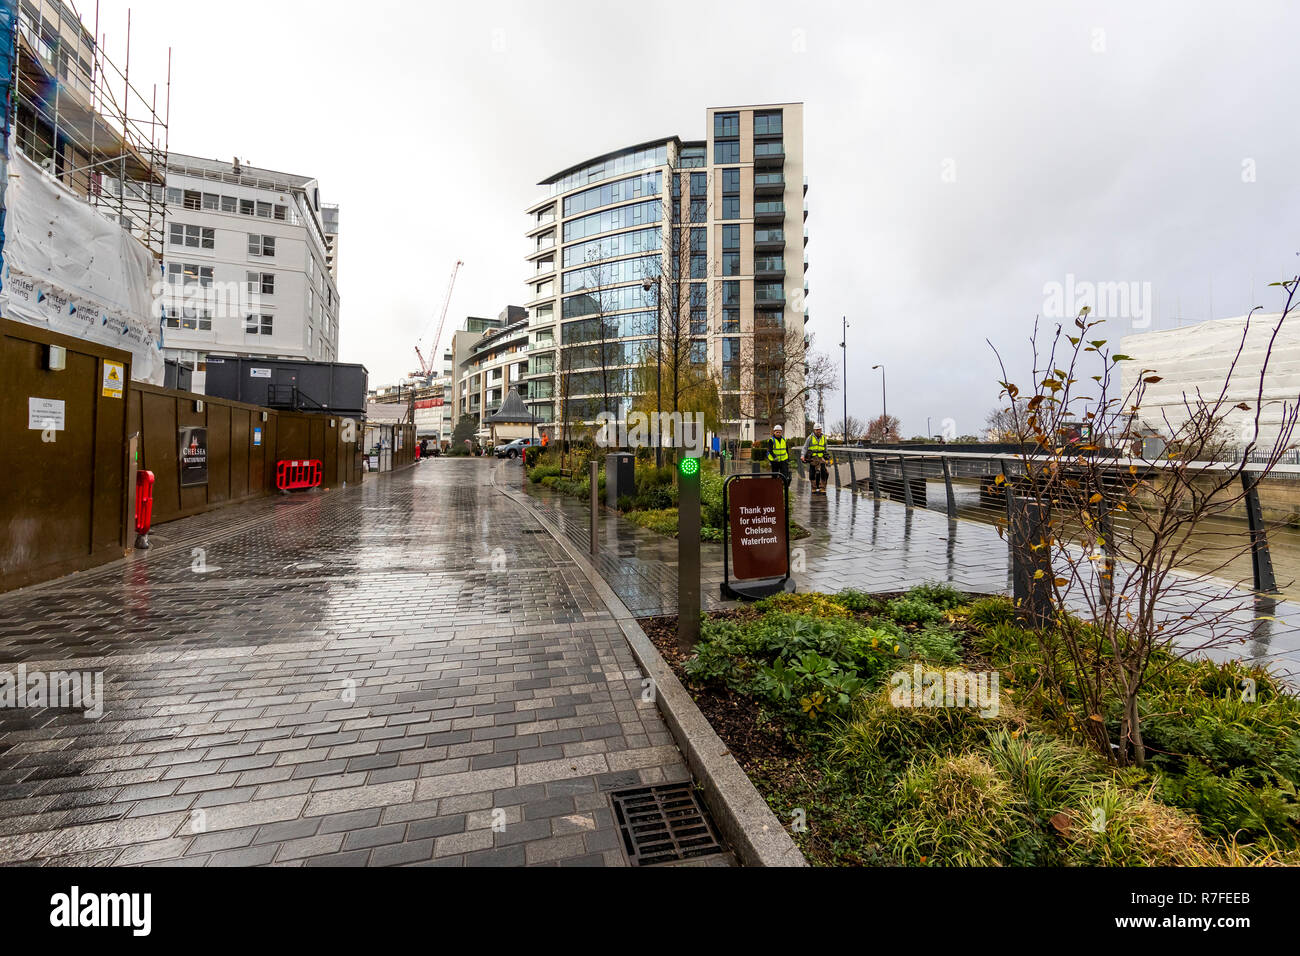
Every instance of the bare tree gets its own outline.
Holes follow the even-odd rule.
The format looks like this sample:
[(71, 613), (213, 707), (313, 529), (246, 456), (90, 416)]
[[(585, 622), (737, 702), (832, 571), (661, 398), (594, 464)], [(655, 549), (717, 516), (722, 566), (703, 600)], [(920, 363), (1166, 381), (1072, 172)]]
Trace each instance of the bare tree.
[[(610, 370), (612, 351), (622, 347), (616, 329), (611, 344), (608, 313), (617, 309), (622, 304), (613, 297), (621, 295), (621, 290), (609, 288), (617, 279), (616, 266), (608, 261), (603, 253), (589, 254), (583, 273), (584, 284), (582, 288), (585, 294), (579, 301), (585, 303), (588, 320), (595, 323), (596, 334), (591, 339), (595, 344), (588, 347), (592, 363), (599, 370), (601, 385), (601, 410), (607, 414), (614, 414), (611, 405)], [(612, 319), (616, 327), (618, 319)]]
[[(1031, 586), (1048, 609), (1036, 630), (1041, 652), (1041, 677), (1083, 736), (1103, 755), (1121, 764), (1142, 764), (1147, 757), (1141, 728), (1141, 695), (1148, 681), (1172, 660), (1238, 640), (1230, 631), (1230, 617), (1240, 610), (1232, 589), (1216, 576), (1258, 543), (1247, 535), (1191, 536), (1198, 526), (1241, 505), (1251, 487), (1271, 472), (1290, 446), (1299, 399), (1282, 407), (1279, 433), (1269, 448), (1257, 452), (1265, 379), (1277, 335), (1292, 310), (1300, 276), (1282, 283), (1286, 305), (1272, 330), (1259, 372), (1238, 367), (1254, 315), (1252, 311), (1218, 393), (1184, 394), (1178, 420), (1163, 410), (1160, 417), (1177, 455), (1150, 461), (1141, 457), (1143, 401), (1148, 386), (1162, 380), (1154, 369), (1142, 369), (1126, 392), (1116, 380), (1119, 364), (1130, 357), (1112, 352), (1085, 308), (1070, 328), (1058, 325), (1048, 341), (1040, 342), (1037, 322), (1031, 341), (1034, 385), (1025, 391), (1009, 380), (1001, 356), (1003, 397), (1024, 407), (1023, 422), (1013, 439), (1027, 445), (1010, 480), (996, 479), (1037, 513), (1037, 531), (1017, 539), (1038, 556)], [(1254, 413), (1254, 436), (1234, 463), (1208, 461), (1230, 413)], [(1189, 551), (1212, 556), (1210, 570), (1197, 574), (1180, 567)], [(1233, 378), (1249, 378), (1253, 403), (1228, 399)], [(1081, 421), (1086, 427), (1080, 441), (1067, 440)]]
[(854, 416), (850, 415), (847, 420), (836, 422), (832, 427), (832, 432), (837, 433), (843, 436), (845, 443), (850, 443), (866, 436), (867, 428), (866, 423)]
[(1023, 431), (1026, 417), (1025, 404), (1024, 400), (1015, 400), (992, 410), (986, 415), (985, 424), (989, 440), (995, 442), (1014, 442)]
[[(759, 428), (780, 424), (797, 427), (801, 433), (806, 426), (808, 407), (812, 399), (834, 389), (836, 370), (831, 357), (813, 349), (813, 336), (758, 313), (751, 344), (742, 350), (742, 381), (748, 383), (743, 409)], [(797, 421), (789, 420), (797, 415)]]
[[(692, 170), (672, 165), (661, 191), (661, 222), (666, 223), (667, 249), (648, 267), (641, 286), (654, 311), (656, 339), (652, 351), (643, 354), (636, 379), (639, 398), (634, 399), (634, 407), (649, 412), (703, 412), (711, 427), (718, 427), (720, 410), (719, 377), (709, 369), (707, 350), (710, 303), (718, 293), (709, 291), (710, 256), (707, 245), (708, 193), (692, 193), (689, 186)], [(655, 434), (656, 449), (662, 445), (663, 435)], [(682, 217), (683, 205), (689, 214)]]
[(869, 441), (876, 442), (896, 442), (900, 440), (901, 430), (901, 423), (897, 417), (883, 414), (874, 419), (867, 425), (865, 438)]

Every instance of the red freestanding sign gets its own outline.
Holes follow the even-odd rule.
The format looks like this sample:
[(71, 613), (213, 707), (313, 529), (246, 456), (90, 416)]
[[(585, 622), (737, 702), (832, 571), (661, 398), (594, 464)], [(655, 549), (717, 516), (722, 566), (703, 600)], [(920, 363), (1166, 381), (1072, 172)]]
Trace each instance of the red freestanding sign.
[(779, 474), (731, 476), (724, 485), (724, 508), (726, 512), (726, 526), (724, 530), (724, 568), (723, 595), (729, 597), (761, 597), (784, 589), (789, 579), (790, 561), (788, 530), (788, 490), (784, 478)]

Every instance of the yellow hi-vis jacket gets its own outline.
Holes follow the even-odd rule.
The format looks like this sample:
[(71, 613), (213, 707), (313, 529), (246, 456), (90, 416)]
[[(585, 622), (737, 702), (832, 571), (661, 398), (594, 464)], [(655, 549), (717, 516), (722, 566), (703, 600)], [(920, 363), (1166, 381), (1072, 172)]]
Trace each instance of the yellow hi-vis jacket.
[(824, 435), (819, 437), (812, 433), (808, 438), (803, 451), (804, 457), (818, 457), (827, 458), (827, 440)]
[(768, 453), (768, 460), (771, 462), (785, 462), (789, 460), (786, 439), (773, 437), (770, 443)]

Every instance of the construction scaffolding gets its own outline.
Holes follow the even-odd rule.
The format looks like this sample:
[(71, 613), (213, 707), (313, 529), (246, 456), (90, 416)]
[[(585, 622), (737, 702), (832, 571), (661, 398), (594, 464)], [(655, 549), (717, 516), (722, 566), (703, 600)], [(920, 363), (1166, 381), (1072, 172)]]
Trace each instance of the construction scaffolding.
[(163, 260), (171, 61), (170, 48), (162, 107), (156, 82), (146, 97), (130, 80), (130, 15), (128, 11), (125, 65), (121, 69), (105, 55), (96, 3), (94, 33), (86, 27), (74, 5), (64, 0), (18, 0), (18, 52), (14, 98), (14, 144), (22, 153), (144, 244), (157, 262)]

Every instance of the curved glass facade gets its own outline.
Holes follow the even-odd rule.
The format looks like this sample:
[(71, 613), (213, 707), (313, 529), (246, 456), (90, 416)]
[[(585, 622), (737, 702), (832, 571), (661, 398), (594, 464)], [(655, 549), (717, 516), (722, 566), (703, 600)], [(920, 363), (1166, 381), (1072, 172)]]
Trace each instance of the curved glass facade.
[(626, 173), (666, 165), (668, 161), (668, 149), (666, 143), (619, 154), (586, 166), (546, 183), (553, 197), (583, 186)]
[[(556, 246), (559, 276), (534, 274), (529, 353), (533, 380), (523, 382), (525, 400), (539, 413), (587, 423), (608, 404), (625, 411), (639, 380), (638, 365), (658, 353), (659, 302), (681, 302), (679, 321), (689, 322), (690, 361), (715, 373), (723, 397), (725, 435), (751, 437), (761, 414), (753, 392), (771, 377), (763, 369), (745, 367), (743, 342), (759, 328), (803, 327), (804, 257), (798, 254), (799, 220), (786, 229), (786, 215), (802, 213), (802, 107), (792, 104), (707, 111), (706, 138), (686, 142), (676, 139), (628, 149), (585, 163), (543, 183), (549, 199), (529, 207), (530, 229), (554, 223), (542, 241), (530, 237), (534, 261)], [(786, 434), (802, 434), (800, 422)]]

